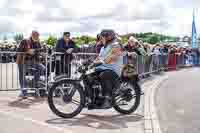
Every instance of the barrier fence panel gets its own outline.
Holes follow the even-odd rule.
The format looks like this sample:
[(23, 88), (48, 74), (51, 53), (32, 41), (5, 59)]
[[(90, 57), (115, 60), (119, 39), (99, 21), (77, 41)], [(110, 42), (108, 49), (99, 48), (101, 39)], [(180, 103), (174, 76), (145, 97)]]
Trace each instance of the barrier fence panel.
[(60, 75), (65, 75), (69, 78), (76, 78), (73, 76), (78, 76), (75, 73), (77, 72), (77, 68), (80, 66), (82, 61), (90, 59), (92, 61), (96, 60), (97, 54), (93, 53), (75, 53), (71, 55), (62, 53), (60, 52), (54, 52), (53, 54), (49, 56), (48, 67), (48, 75), (50, 76), (49, 79), (54, 80), (54, 78)]
[[(41, 53), (39, 54), (35, 53), (33, 57), (29, 54), (20, 52), (0, 52), (0, 91), (6, 91), (17, 90), (21, 88), (23, 89), (38, 88), (45, 87), (46, 83), (46, 76), (47, 78), (46, 71), (46, 53), (39, 52)], [(19, 57), (17, 60), (17, 56)], [(18, 63), (15, 62), (18, 61)]]
[(16, 55), (15, 53), (7, 52), (0, 52), (0, 90), (8, 90), (9, 87), (9, 89), (13, 89), (15, 90), (19, 88), (18, 76), (19, 72), (18, 74), (18, 68), (15, 62), (16, 60)]
[[(69, 78), (74, 79), (79, 76), (77, 69), (81, 64), (82, 61), (90, 59), (92, 63), (92, 61), (96, 60), (97, 54), (93, 53), (75, 53), (71, 55), (60, 52), (54, 52), (49, 55), (44, 52), (39, 52), (36, 55), (32, 56), (26, 53), (12, 52), (0, 52), (0, 91), (19, 90), (20, 88), (29, 89), (35, 89), (46, 88), (51, 81), (55, 81), (55, 77), (61, 75), (65, 74)], [(180, 67), (187, 65), (193, 59), (189, 55), (181, 54), (165, 54), (159, 55), (151, 54), (147, 56), (138, 55), (134, 53), (130, 54), (125, 53), (124, 56), (124, 65), (128, 64), (132, 64), (135, 66), (137, 73), (141, 76), (148, 75), (155, 72), (159, 72), (163, 70), (175, 70)], [(23, 57), (22, 63), (16, 64), (17, 55)]]
[(150, 74), (152, 70), (151, 71), (152, 61), (152, 57), (153, 56), (149, 55), (145, 57), (145, 69), (144, 73), (146, 74)]

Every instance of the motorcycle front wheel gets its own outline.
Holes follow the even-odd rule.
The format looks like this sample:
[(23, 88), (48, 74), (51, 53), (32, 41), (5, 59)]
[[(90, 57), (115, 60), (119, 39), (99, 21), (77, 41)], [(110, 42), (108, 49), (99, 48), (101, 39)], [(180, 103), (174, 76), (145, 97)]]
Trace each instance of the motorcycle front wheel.
[(49, 89), (48, 98), (48, 104), (53, 113), (60, 117), (65, 118), (72, 118), (79, 114), (82, 110), (84, 107), (85, 103), (85, 99), (84, 92), (82, 88), (79, 84), (72, 82), (71, 82), (66, 79), (65, 79), (54, 83), (52, 87)]

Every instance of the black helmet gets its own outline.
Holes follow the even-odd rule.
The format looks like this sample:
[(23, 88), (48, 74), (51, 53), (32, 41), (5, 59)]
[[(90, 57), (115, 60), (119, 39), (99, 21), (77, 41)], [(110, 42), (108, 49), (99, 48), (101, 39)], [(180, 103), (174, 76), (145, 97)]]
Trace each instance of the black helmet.
[(115, 32), (113, 31), (115, 30), (108, 29), (104, 29), (106, 30), (102, 30), (100, 34), (102, 37), (106, 37), (110, 36), (114, 39), (116, 36)]

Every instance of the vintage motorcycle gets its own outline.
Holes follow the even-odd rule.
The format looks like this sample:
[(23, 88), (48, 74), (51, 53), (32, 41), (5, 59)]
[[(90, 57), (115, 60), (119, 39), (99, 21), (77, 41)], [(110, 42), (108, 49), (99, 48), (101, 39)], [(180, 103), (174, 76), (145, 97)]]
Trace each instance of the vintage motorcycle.
[[(63, 75), (60, 76), (59, 80), (56, 81), (49, 90), (48, 97), (48, 104), (53, 113), (61, 117), (66, 118), (71, 118), (77, 116), (81, 112), (83, 108), (88, 108), (89, 110), (94, 109), (106, 109), (101, 107), (104, 101), (104, 97), (102, 95), (102, 89), (100, 81), (98, 76), (95, 70), (95, 65), (91, 63), (93, 61), (89, 60), (81, 63), (81, 67), (78, 67), (77, 74), (79, 73), (79, 78), (75, 79), (70, 79)], [(140, 103), (140, 99), (142, 94), (140, 86), (138, 83), (138, 76), (126, 77), (122, 76), (117, 79), (118, 83), (113, 89), (112, 93), (112, 97), (111, 108), (113, 107), (115, 110), (122, 114), (129, 114), (134, 112), (138, 107)]]

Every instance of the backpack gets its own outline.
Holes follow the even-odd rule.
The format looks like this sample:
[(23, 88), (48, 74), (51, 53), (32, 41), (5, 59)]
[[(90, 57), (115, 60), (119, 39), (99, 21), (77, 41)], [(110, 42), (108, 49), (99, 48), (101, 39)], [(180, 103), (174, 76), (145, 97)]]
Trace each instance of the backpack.
[(133, 64), (128, 64), (124, 65), (124, 66), (122, 70), (122, 76), (128, 78), (130, 78), (138, 74), (137, 71), (137, 69), (135, 65)]

